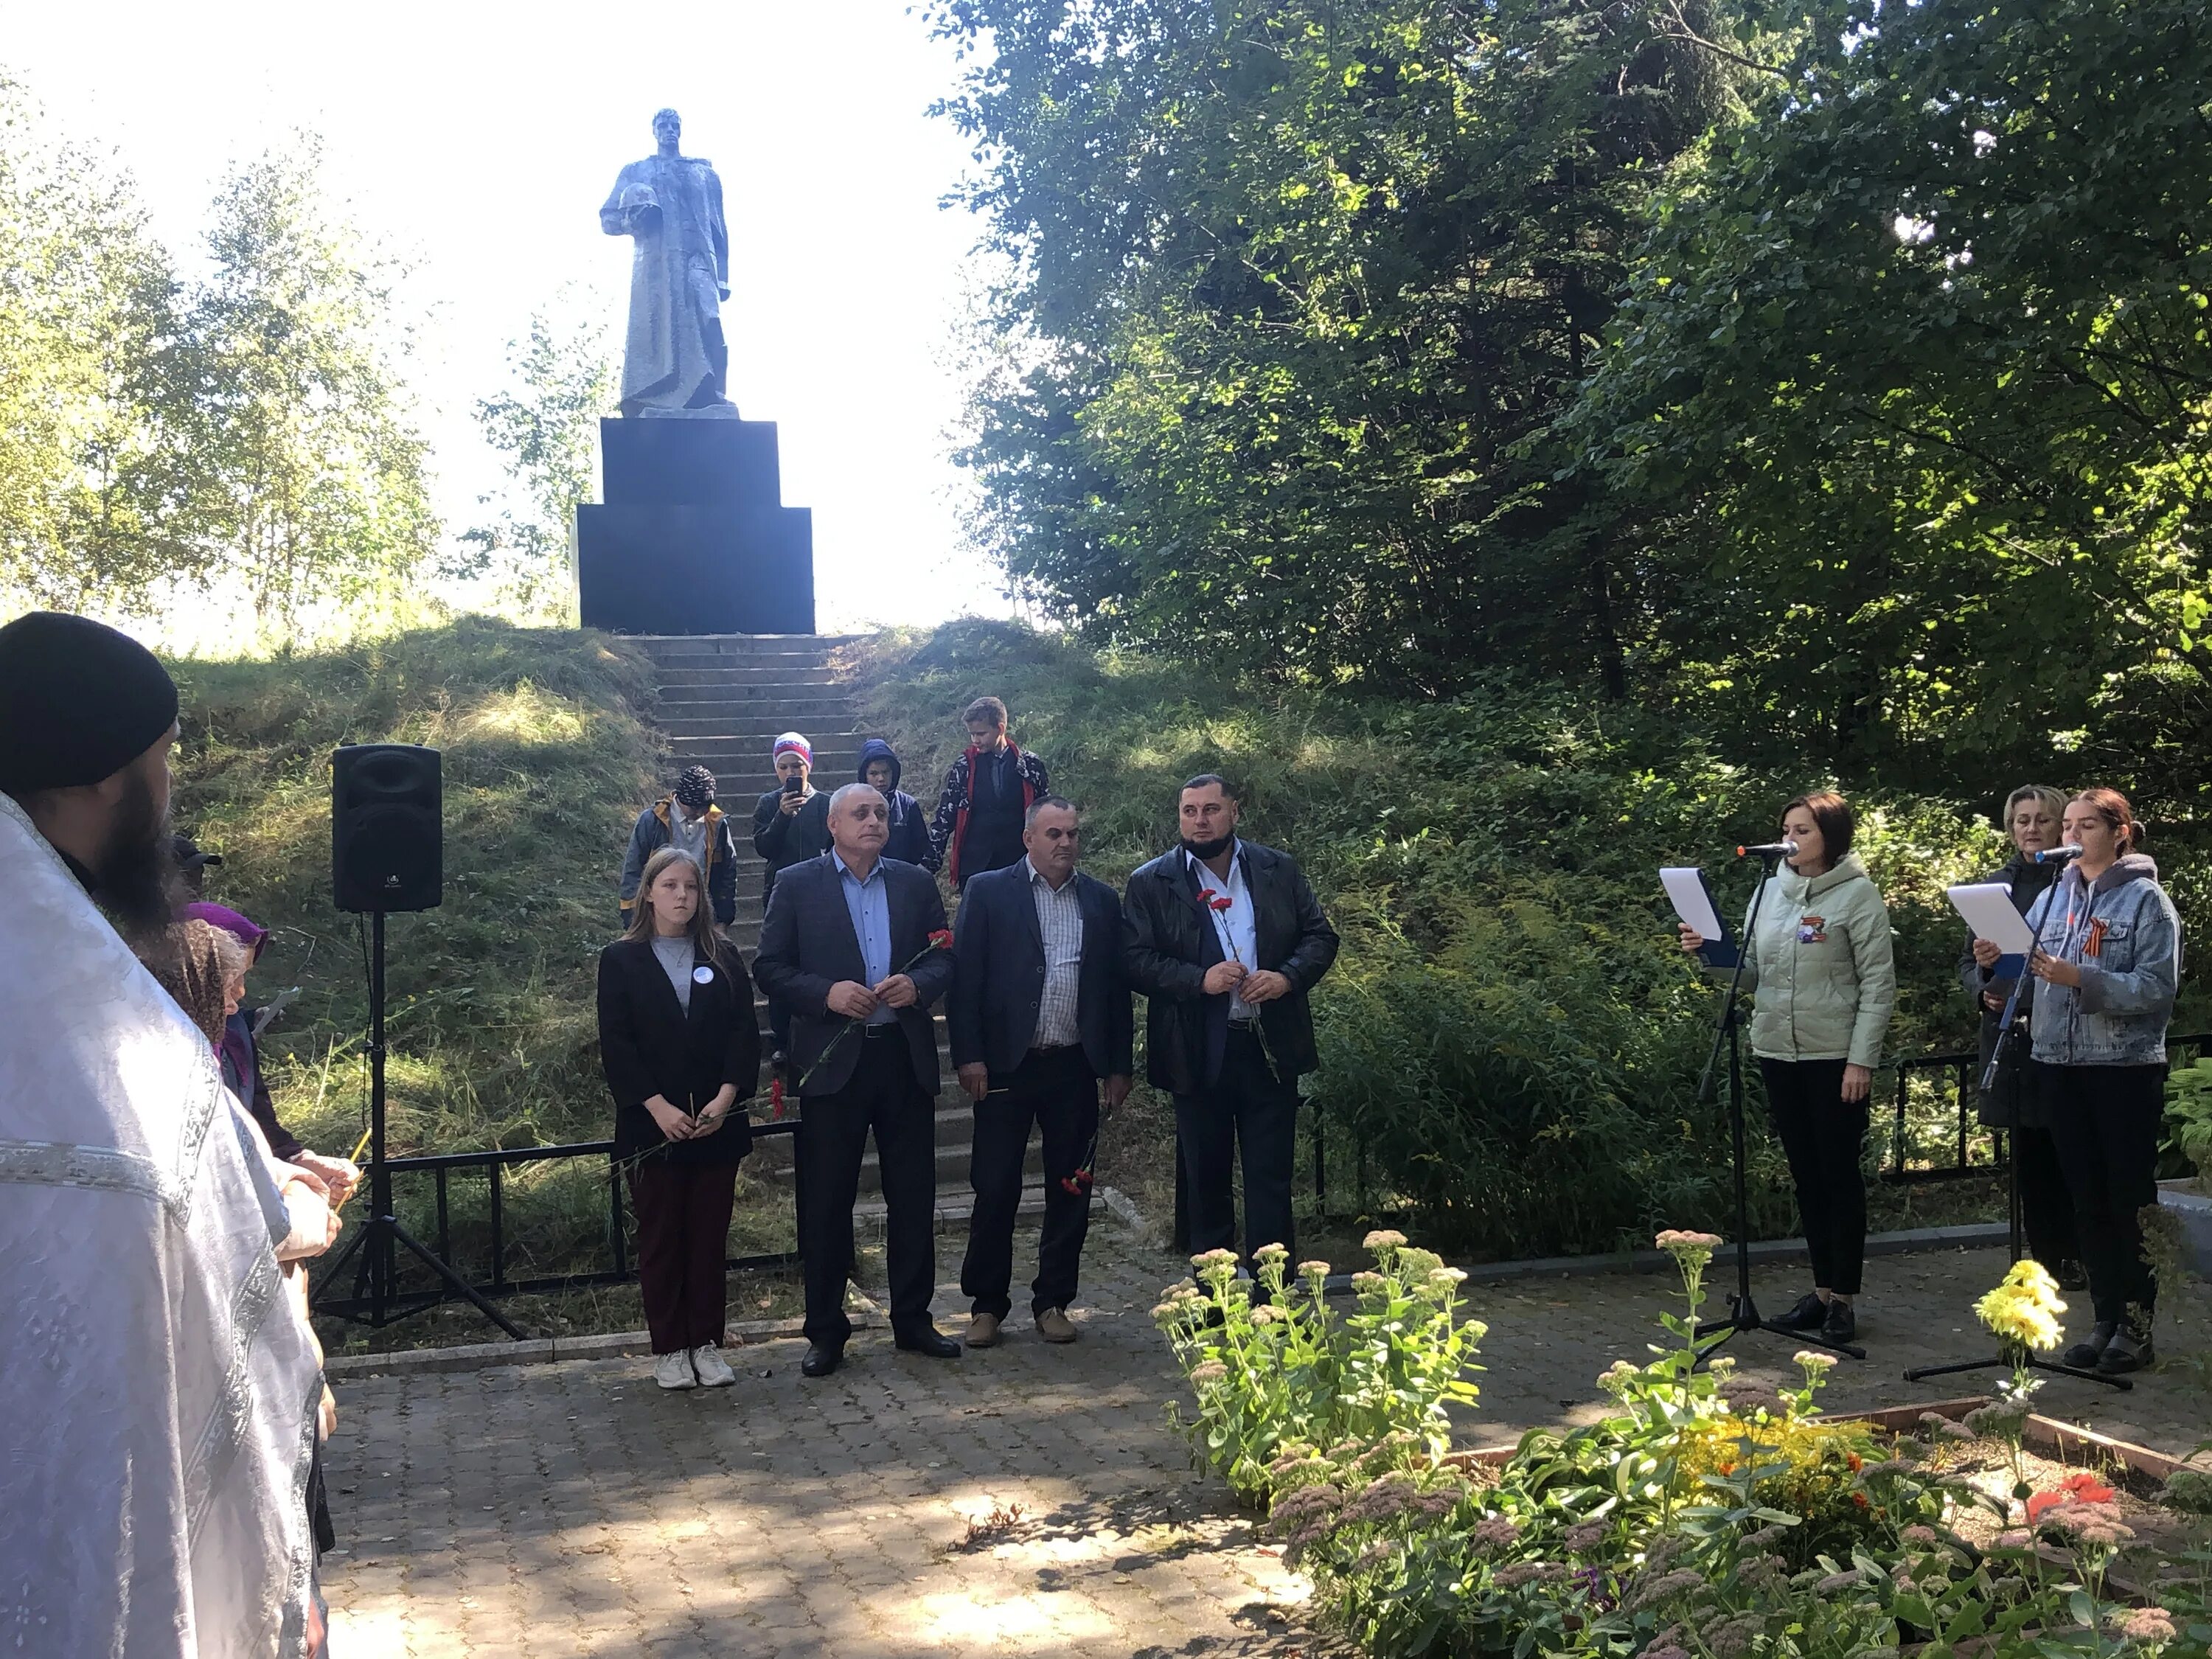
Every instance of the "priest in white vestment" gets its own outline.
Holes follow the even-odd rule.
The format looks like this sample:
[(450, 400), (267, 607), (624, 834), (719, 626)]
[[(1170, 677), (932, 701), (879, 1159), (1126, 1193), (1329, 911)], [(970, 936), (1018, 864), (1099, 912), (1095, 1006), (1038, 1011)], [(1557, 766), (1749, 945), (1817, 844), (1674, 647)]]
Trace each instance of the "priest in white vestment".
[(209, 1043), (139, 963), (116, 929), (158, 926), (167, 919), (168, 752), (176, 733), (177, 690), (159, 662), (128, 637), (82, 618), (37, 612), (0, 629), (0, 1651), (52, 1659), (290, 1659), (319, 1650), (323, 1630), (305, 1502), (322, 1380), (309, 1330), (283, 1288), (271, 1241), (286, 1232), (286, 1213)]

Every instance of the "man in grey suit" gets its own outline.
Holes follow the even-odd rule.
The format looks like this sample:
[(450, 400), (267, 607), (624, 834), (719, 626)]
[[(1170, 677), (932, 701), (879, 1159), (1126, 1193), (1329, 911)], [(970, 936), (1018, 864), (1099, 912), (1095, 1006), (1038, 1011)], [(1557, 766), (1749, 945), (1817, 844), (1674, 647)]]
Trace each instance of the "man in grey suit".
[(960, 1345), (937, 1331), (932, 1320), (937, 1047), (928, 1007), (947, 992), (955, 974), (944, 910), (933, 878), (915, 866), (881, 857), (889, 832), (889, 806), (876, 789), (858, 782), (839, 788), (830, 802), (831, 852), (781, 872), (764, 917), (754, 972), (765, 991), (789, 1006), (793, 1016), (789, 1061), (802, 1080), (796, 1171), (804, 1194), (801, 1244), (805, 1296), (804, 1375), (823, 1377), (837, 1369), (852, 1328), (842, 1307), (853, 1255), (852, 1212), (868, 1133), (875, 1135), (886, 1209), (891, 1324), (897, 1348), (941, 1358), (957, 1357)]

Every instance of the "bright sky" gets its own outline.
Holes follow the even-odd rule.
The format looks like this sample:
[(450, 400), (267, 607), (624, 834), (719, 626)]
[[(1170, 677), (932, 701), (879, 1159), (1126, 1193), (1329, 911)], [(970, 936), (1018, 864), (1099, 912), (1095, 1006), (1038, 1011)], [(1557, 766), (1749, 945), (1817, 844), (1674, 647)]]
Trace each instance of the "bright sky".
[(43, 0), (0, 0), (0, 58), (71, 137), (118, 151), (172, 250), (191, 258), (222, 168), (309, 126), (325, 137), (331, 184), (361, 226), (416, 266), (407, 299), (428, 316), (413, 374), (439, 463), (439, 501), (451, 531), (467, 526), (500, 471), (468, 414), (472, 400), (501, 384), (506, 345), (567, 282), (596, 286), (618, 316), (627, 292), (630, 242), (601, 234), (596, 214), (621, 165), (652, 152), (651, 113), (672, 104), (684, 118), (684, 149), (712, 161), (723, 178), (732, 237), (732, 395), (745, 416), (780, 422), (785, 503), (814, 509), (819, 626), (838, 630), (1007, 610), (995, 571), (963, 541), (963, 478), (946, 454), (960, 400), (952, 364), (979, 222), (938, 204), (968, 161), (958, 135), (923, 112), (953, 83), (954, 60), (902, 0), (715, 0), (643, 8), (475, 0), (392, 0), (371, 9), (221, 0), (191, 6), (128, 0), (78, 9)]

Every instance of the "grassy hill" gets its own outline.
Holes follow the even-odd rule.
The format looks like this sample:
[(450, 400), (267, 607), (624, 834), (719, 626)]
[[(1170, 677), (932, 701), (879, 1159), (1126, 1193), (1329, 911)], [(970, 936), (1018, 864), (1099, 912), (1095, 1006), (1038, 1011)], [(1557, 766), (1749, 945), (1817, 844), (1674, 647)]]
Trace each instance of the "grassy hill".
[(344, 1152), (354, 1144), (367, 1109), (363, 930), (331, 905), (329, 753), (343, 742), (391, 741), (429, 744), (443, 751), (447, 891), (443, 907), (388, 921), (391, 1122), (394, 1151), (470, 1149), (600, 1136), (609, 1117), (597, 1065), (592, 1002), (596, 951), (616, 931), (616, 876), (629, 823), (653, 786), (657, 756), (648, 666), (636, 649), (611, 637), (469, 621), (274, 660), (174, 663), (184, 707), (175, 820), (226, 863), (209, 874), (208, 894), (271, 927), (272, 942), (253, 978), (257, 999), (298, 988), (267, 1042), (280, 1115), (314, 1145)]

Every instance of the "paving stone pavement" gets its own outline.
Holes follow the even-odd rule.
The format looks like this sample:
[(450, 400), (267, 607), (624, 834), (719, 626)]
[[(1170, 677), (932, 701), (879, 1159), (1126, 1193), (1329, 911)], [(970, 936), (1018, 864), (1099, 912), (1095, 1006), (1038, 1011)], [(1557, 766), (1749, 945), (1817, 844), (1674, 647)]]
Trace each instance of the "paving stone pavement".
[[(1058, 1349), (1037, 1341), (1018, 1312), (1002, 1346), (946, 1363), (896, 1353), (879, 1328), (857, 1337), (842, 1372), (820, 1383), (799, 1378), (796, 1340), (738, 1350), (738, 1388), (664, 1395), (633, 1358), (362, 1379), (344, 1385), (329, 1474), (343, 1550), (325, 1564), (337, 1659), (563, 1659), (583, 1655), (724, 1656), (873, 1655), (1317, 1656), (1340, 1651), (1309, 1627), (1306, 1585), (1189, 1459), (1162, 1415), (1176, 1379), (1148, 1313), (1160, 1286), (1178, 1275), (1175, 1259), (1100, 1227), (1087, 1261), (1082, 1340)], [(1468, 1424), (1474, 1444), (1594, 1415), (1592, 1379), (1615, 1358), (1642, 1358), (1668, 1281), (1624, 1276), (1468, 1285), (1476, 1312), (1489, 1322), (1481, 1410)], [(1984, 1348), (1966, 1307), (2003, 1271), (2000, 1252), (1974, 1251), (1883, 1261), (1862, 1307), (1869, 1362), (1839, 1366), (1828, 1398), (1836, 1409), (1973, 1393), (1978, 1378), (1905, 1385), (1903, 1367)], [(2212, 1396), (2186, 1376), (2157, 1376), (2124, 1396), (2062, 1379), (2044, 1393), (2044, 1409), (2163, 1448), (2185, 1451), (2206, 1432)], [(1790, 1340), (1752, 1334), (1735, 1344), (1744, 1374), (1794, 1376)], [(1795, 1293), (1792, 1275), (1771, 1269), (1758, 1290), (1778, 1309)], [(2201, 1285), (2185, 1310), (2201, 1346), (2212, 1321)], [(939, 1294), (940, 1323), (958, 1329), (957, 1291)]]

